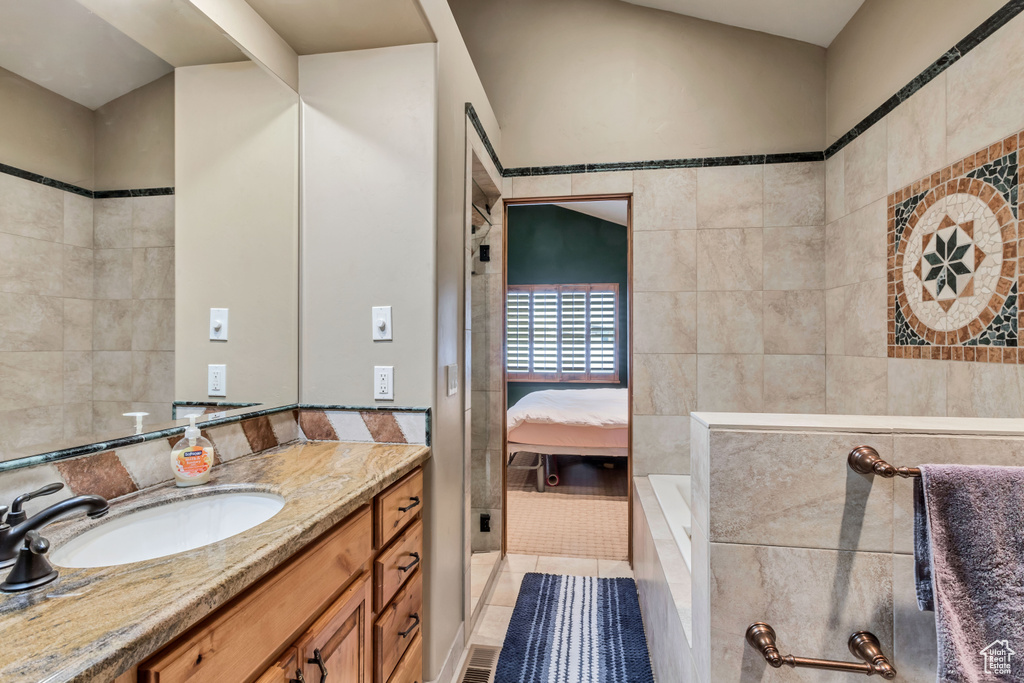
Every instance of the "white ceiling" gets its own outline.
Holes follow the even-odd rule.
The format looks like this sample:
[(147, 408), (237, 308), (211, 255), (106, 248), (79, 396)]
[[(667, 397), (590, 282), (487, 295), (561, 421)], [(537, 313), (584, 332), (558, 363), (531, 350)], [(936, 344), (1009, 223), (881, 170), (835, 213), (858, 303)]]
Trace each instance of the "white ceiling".
[(93, 109), (154, 80), (172, 71), (171, 66), (73, 0), (0, 0), (0, 66), (65, 97)]
[(865, 0), (623, 0), (631, 3), (725, 24), (781, 36), (827, 47), (862, 5)]
[(555, 206), (575, 211), (626, 227), (628, 219), (627, 202), (623, 200), (602, 200), (600, 201), (588, 201), (556, 203)]

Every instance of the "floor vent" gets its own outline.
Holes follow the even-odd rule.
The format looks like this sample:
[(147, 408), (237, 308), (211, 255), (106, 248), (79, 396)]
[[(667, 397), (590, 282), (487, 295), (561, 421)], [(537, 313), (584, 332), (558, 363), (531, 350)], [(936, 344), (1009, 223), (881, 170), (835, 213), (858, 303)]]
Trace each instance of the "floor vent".
[(458, 683), (493, 683), (497, 661), (501, 648), (479, 645), (472, 645), (466, 660), (466, 664)]

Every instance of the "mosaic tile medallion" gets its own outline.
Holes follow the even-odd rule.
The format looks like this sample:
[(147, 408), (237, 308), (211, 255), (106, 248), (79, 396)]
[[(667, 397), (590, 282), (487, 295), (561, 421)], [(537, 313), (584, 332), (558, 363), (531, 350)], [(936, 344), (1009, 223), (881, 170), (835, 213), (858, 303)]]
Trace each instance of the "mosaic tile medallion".
[(1018, 148), (1024, 135), (1009, 138), (949, 166), (889, 196), (888, 209), (888, 277), (889, 297), (888, 348), (891, 357), (1018, 363), (1024, 361), (1018, 350), (1020, 271), (1018, 264), (1018, 197), (1021, 191)]

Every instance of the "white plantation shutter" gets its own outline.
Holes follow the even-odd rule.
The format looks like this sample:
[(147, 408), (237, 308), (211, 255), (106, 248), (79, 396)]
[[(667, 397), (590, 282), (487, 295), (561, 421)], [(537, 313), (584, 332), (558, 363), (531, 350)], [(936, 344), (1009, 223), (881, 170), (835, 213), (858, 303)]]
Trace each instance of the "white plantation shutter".
[(531, 285), (509, 286), (507, 296), (507, 360), (508, 380), (515, 381), (618, 382), (618, 286), (614, 284), (595, 285)]

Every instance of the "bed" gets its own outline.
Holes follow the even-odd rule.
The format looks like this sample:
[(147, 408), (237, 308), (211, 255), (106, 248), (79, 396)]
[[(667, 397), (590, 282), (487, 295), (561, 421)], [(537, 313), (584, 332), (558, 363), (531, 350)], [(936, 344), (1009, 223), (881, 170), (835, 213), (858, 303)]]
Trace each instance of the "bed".
[(507, 411), (508, 455), (510, 459), (519, 451), (549, 455), (628, 456), (628, 389), (596, 389), (546, 390), (533, 392), (525, 396)]

